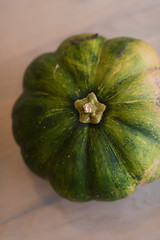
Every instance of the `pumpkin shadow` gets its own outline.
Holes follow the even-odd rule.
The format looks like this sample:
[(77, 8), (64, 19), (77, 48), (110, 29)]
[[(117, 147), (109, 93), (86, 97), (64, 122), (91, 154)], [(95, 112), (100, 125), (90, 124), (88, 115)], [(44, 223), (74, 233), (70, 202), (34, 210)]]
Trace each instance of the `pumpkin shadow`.
[(91, 235), (98, 234), (103, 237), (106, 236), (110, 237), (110, 234), (118, 237), (122, 232), (126, 234), (134, 234), (135, 230), (140, 231), (139, 229), (145, 224), (147, 224), (148, 215), (152, 213), (156, 216), (157, 212), (157, 204), (159, 210), (160, 198), (160, 187), (159, 189), (160, 179), (154, 182), (144, 186), (140, 187), (131, 195), (126, 198), (117, 201), (111, 202), (90, 201), (88, 202), (74, 202), (64, 199), (59, 196), (55, 192), (51, 187), (48, 182), (40, 179), (35, 181), (35, 186), (42, 201), (43, 206), (48, 206), (51, 212), (55, 212), (54, 218), (58, 216), (55, 222), (52, 226), (56, 228), (57, 224), (63, 224), (75, 229), (82, 234), (83, 233), (91, 233)]
[[(35, 199), (26, 203), (23, 209), (22, 209), (9, 219), (9, 221), (19, 218), (31, 213), (32, 214), (36, 213), (36, 218), (41, 228), (51, 232), (55, 231), (56, 232), (59, 227), (58, 233), (64, 229), (65, 234), (69, 236), (73, 233), (68, 232), (68, 229), (72, 229), (74, 233), (78, 234), (83, 237), (87, 235), (87, 239), (109, 239), (128, 239), (133, 234), (132, 239), (140, 239), (138, 236), (134, 237), (136, 233), (140, 233), (142, 228), (146, 228), (145, 236), (147, 233), (148, 229), (150, 229), (154, 221), (154, 231), (157, 227), (157, 224), (160, 220), (159, 212), (160, 204), (160, 179), (154, 182), (139, 188), (131, 195), (126, 198), (113, 202), (105, 202), (93, 201), (80, 203), (78, 202), (72, 202), (61, 197), (54, 191), (48, 182), (38, 177), (32, 173), (25, 167), (25, 172), (31, 180), (31, 184), (33, 184), (34, 191), (36, 195)], [(126, 238), (122, 237), (127, 236)], [(159, 223), (158, 228), (159, 230)]]
[(110, 229), (111, 225), (113, 230), (113, 224), (126, 222), (126, 220), (135, 216), (137, 219), (137, 214), (143, 213), (151, 208), (153, 208), (156, 204), (160, 203), (160, 189), (158, 192), (159, 185), (159, 181), (151, 184), (144, 186), (140, 188), (135, 192), (131, 195), (126, 198), (117, 201), (111, 202), (102, 202), (92, 201), (85, 203), (75, 203), (67, 201), (66, 200), (61, 202), (61, 210), (66, 217), (68, 222), (76, 227), (80, 228), (87, 231), (90, 229), (96, 229), (101, 231), (102, 229), (106, 231), (106, 228)]

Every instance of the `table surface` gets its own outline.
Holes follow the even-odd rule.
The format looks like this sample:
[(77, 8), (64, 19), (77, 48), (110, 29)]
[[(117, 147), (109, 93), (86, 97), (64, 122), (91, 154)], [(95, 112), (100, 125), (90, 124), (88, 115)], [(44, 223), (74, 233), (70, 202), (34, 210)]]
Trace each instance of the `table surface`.
[(85, 203), (76, 203), (63, 199), (52, 190), (48, 182), (41, 179), (30, 172), (25, 165), (20, 154), (19, 148), (16, 144), (12, 136), (11, 125), (11, 110), (15, 101), (22, 91), (22, 81), (24, 70), (31, 60), (42, 53), (55, 50), (62, 40), (71, 35), (86, 32), (98, 33), (108, 38), (119, 36), (129, 36), (142, 39), (146, 41), (154, 47), (160, 55), (160, 0), (93, 0), (33, 0), (0, 0), (0, 30), (1, 34), (0, 55), (0, 189), (1, 193), (0, 202), (0, 240), (42, 240), (46, 239), (65, 240), (81, 239), (94, 240), (102, 239), (119, 240), (160, 240), (160, 179), (154, 182), (139, 188), (137, 191), (125, 199), (114, 202), (99, 202), (93, 201)]

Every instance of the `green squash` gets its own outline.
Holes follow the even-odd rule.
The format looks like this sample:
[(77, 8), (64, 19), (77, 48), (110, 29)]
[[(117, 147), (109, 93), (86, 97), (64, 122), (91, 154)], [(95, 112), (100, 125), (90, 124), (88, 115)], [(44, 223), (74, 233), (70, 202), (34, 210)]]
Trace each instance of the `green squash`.
[(57, 193), (66, 198), (75, 201), (88, 201), (93, 199), (97, 200), (110, 201), (123, 198), (135, 191), (139, 186), (157, 179), (160, 175), (160, 58), (148, 44), (140, 40), (124, 37), (107, 40), (97, 34), (83, 34), (68, 38), (60, 46), (56, 52), (47, 53), (38, 57), (30, 64), (25, 73), (23, 84), (24, 91), (15, 104), (13, 110), (13, 130), (14, 136), (21, 149), (22, 155), (27, 166), (36, 174), (49, 181)]

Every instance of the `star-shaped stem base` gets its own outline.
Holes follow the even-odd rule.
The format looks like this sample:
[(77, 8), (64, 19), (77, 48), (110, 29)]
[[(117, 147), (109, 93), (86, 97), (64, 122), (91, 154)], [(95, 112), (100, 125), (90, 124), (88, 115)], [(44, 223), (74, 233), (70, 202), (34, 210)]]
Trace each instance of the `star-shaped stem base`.
[(79, 118), (80, 122), (84, 123), (88, 123), (97, 124), (99, 123), (103, 115), (104, 110), (105, 112), (106, 107), (105, 105), (99, 102), (96, 96), (92, 91), (91, 93), (89, 93), (87, 97), (83, 99), (79, 100), (76, 100), (74, 104), (76, 109), (79, 111)]

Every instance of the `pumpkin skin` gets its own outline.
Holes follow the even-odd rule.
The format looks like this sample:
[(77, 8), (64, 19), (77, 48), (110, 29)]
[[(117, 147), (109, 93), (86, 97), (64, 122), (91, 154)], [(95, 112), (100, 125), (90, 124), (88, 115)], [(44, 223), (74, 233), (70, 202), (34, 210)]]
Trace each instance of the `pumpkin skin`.
[[(24, 91), (15, 103), (12, 116), (13, 120), (13, 131), (15, 139), (19, 145), (25, 162), (32, 171), (41, 177), (48, 180), (58, 194), (73, 201), (83, 201), (96, 200), (111, 201), (123, 198), (135, 191), (139, 186), (157, 179), (160, 175), (160, 59), (156, 52), (146, 43), (140, 40), (124, 37), (107, 40), (103, 37), (96, 34), (81, 34), (69, 38), (62, 43), (56, 52), (43, 54), (34, 60), (28, 67), (24, 75), (23, 87)], [(106, 106), (99, 124), (80, 123), (78, 112), (74, 105), (75, 101), (85, 98), (91, 92), (97, 96), (98, 101)]]

